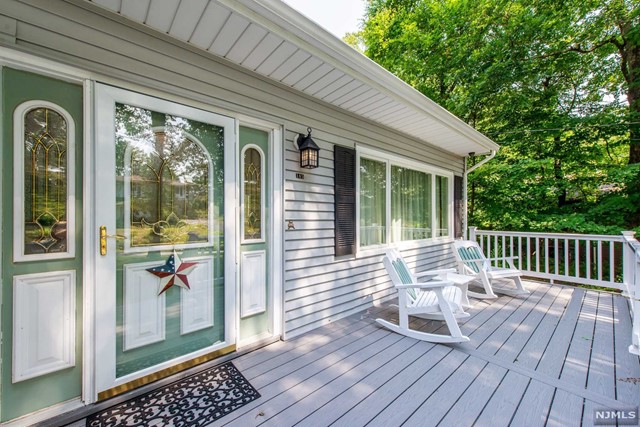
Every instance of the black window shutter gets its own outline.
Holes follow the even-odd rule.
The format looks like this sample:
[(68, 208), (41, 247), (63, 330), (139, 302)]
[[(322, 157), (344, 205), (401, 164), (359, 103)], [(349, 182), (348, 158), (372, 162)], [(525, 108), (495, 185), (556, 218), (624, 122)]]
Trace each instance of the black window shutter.
[(338, 146), (334, 146), (334, 180), (335, 202), (335, 256), (339, 256), (355, 254), (356, 246), (356, 154), (355, 150)]
[(463, 188), (463, 178), (459, 176), (454, 176), (454, 228), (455, 238), (459, 238), (463, 237), (463, 217), (464, 211)]

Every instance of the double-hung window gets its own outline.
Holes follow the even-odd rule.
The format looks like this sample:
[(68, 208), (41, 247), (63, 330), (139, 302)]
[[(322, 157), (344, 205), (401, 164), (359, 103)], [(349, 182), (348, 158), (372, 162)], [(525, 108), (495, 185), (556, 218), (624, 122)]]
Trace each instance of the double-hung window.
[(359, 225), (358, 236), (360, 249), (408, 241), (412, 241), (451, 236), (453, 181), (453, 174), (413, 161), (386, 155), (369, 149), (359, 148), (358, 153), (358, 217)]

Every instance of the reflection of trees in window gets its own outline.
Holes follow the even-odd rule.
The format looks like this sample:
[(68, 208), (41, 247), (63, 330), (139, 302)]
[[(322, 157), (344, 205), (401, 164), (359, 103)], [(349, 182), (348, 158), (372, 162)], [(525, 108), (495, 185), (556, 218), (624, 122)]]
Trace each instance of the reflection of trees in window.
[(360, 245), (365, 246), (386, 243), (386, 163), (363, 158), (360, 158)]
[(436, 237), (445, 236), (449, 235), (448, 224), (448, 177), (436, 176)]
[(262, 162), (260, 153), (257, 149), (249, 148), (244, 152), (244, 239), (258, 239), (262, 238), (262, 229), (261, 225), (262, 211)]
[(162, 114), (127, 105), (117, 104), (116, 110), (118, 154), (117, 165), (118, 174), (130, 188), (130, 206), (131, 246), (139, 246), (165, 244), (208, 242), (209, 236), (209, 159), (203, 146), (194, 140), (199, 133), (208, 138), (210, 144), (221, 147), (222, 134), (217, 127), (174, 116)]
[(25, 254), (65, 252), (67, 247), (67, 151), (68, 125), (64, 117), (52, 109), (42, 107), (29, 110), (25, 115), (24, 122), (25, 132), (24, 136), (25, 192)]
[(431, 237), (431, 175), (423, 172), (393, 165), (391, 171), (391, 187), (392, 241), (399, 241), (425, 239)]

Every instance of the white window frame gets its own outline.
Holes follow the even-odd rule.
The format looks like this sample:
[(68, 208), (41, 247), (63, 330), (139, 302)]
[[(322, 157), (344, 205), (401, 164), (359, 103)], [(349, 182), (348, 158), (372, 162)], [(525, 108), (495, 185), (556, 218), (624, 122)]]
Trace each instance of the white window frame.
[[(14, 262), (36, 261), (75, 258), (75, 176), (76, 172), (75, 165), (75, 122), (70, 114), (62, 107), (49, 101), (39, 100), (29, 100), (16, 107), (13, 117), (14, 127), (13, 141), (14, 147), (14, 242)], [(66, 162), (67, 184), (66, 207), (67, 229), (67, 250), (63, 252), (25, 254), (25, 209), (24, 205), (26, 193), (24, 188), (25, 170), (24, 158), (25, 126), (24, 121), (27, 113), (38, 108), (46, 108), (54, 111), (62, 116), (67, 121), (67, 141)]]
[[(417, 241), (421, 243), (428, 242), (446, 241), (453, 239), (453, 216), (454, 212), (453, 189), (454, 173), (447, 170), (374, 149), (366, 147), (358, 146), (356, 150), (356, 228), (356, 249), (358, 253), (363, 252), (377, 251), (391, 247), (402, 247), (414, 245)], [(431, 185), (432, 210), (431, 215), (431, 237), (426, 239), (391, 242), (391, 169), (392, 165), (432, 174)], [(360, 240), (360, 167), (362, 157), (371, 160), (384, 163), (386, 167), (386, 197), (385, 239), (386, 243), (361, 247)], [(445, 236), (436, 237), (436, 175), (448, 178), (447, 185), (448, 200), (447, 209), (447, 227), (449, 233)]]
[[(241, 175), (239, 180), (241, 185), (240, 196), (240, 230), (241, 244), (265, 243), (265, 212), (266, 208), (265, 203), (265, 195), (266, 191), (265, 184), (265, 153), (258, 145), (250, 143), (243, 147), (240, 157), (241, 159), (241, 164), (239, 174)], [(244, 174), (245, 168), (245, 154), (248, 149), (256, 149), (260, 155), (261, 171), (260, 179), (261, 183), (260, 206), (261, 204), (260, 222), (261, 226), (260, 231), (260, 237), (252, 239), (245, 239), (245, 232), (245, 178)]]

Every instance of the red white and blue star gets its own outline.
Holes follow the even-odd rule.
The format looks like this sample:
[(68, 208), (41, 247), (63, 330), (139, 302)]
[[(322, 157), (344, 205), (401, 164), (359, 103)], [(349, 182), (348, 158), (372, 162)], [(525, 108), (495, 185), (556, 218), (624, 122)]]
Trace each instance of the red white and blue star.
[(188, 289), (190, 289), (190, 287), (187, 276), (195, 269), (198, 263), (196, 262), (183, 262), (179, 257), (175, 251), (170, 255), (165, 264), (160, 266), (146, 269), (146, 270), (160, 279), (159, 294), (160, 295), (174, 285)]

